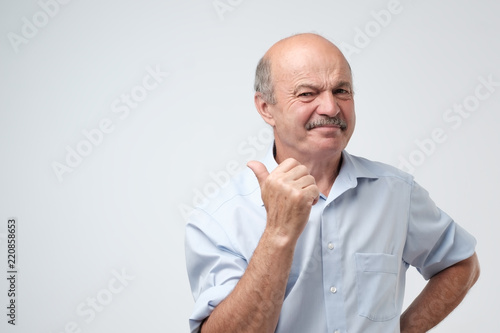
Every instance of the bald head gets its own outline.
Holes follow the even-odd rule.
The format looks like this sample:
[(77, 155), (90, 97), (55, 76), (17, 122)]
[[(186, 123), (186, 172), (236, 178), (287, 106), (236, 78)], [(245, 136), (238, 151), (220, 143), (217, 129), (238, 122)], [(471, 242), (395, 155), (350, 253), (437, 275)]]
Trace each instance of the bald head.
[(335, 61), (339, 67), (347, 67), (350, 73), (351, 69), (340, 49), (331, 42), (320, 35), (309, 33), (304, 33), (285, 38), (279, 41), (272, 46), (260, 60), (257, 66), (254, 87), (256, 92), (261, 93), (263, 98), (270, 104), (275, 104), (276, 100), (274, 92), (274, 85), (282, 79), (281, 74), (293, 73), (301, 70), (301, 68), (308, 66), (309, 62), (318, 58), (327, 58), (331, 61)]

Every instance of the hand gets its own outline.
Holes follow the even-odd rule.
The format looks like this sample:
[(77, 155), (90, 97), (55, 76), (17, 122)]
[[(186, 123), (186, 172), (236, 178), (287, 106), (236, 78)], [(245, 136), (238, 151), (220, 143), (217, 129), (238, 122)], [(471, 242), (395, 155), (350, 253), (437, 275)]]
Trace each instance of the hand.
[(285, 237), (285, 240), (289, 240), (296, 241), (304, 229), (309, 217), (312, 206), (317, 203), (319, 196), (319, 190), (316, 185), (314, 177), (310, 175), (306, 167), (293, 158), (290, 158), (283, 161), (273, 172), (269, 173), (265, 166), (261, 163), (257, 161), (250, 161), (247, 165), (254, 173), (258, 180), (261, 191), (262, 198), (267, 212), (267, 224), (266, 229), (276, 235)]

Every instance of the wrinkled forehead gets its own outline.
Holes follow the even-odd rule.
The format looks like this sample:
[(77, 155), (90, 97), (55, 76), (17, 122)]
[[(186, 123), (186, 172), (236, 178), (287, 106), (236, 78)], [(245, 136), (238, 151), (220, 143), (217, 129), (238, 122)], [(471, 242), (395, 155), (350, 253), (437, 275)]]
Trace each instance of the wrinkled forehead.
[(273, 83), (277, 85), (302, 79), (315, 79), (321, 81), (333, 81), (338, 80), (352, 82), (351, 70), (347, 61), (339, 49), (331, 43), (325, 40), (314, 40), (313, 42), (309, 41), (300, 41), (293, 43), (276, 44), (267, 54), (271, 63), (271, 70), (273, 79)]
[(322, 50), (319, 52), (313, 49), (295, 49), (289, 52), (284, 52), (271, 61), (271, 67), (273, 82), (277, 88), (282, 85), (288, 86), (296, 84), (301, 81), (312, 81), (321, 84), (331, 85), (339, 81), (348, 82), (352, 84), (352, 78), (350, 66), (346, 60), (340, 52), (335, 50)]

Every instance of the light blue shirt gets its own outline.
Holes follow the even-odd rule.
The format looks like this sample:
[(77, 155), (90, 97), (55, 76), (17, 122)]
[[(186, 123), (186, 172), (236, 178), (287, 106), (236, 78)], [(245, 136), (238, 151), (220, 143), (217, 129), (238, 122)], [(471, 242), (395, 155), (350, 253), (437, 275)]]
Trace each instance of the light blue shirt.
[[(341, 169), (328, 197), (321, 195), (319, 202), (313, 206), (308, 223), (298, 241), (276, 332), (285, 333), (347, 333), (383, 333), (400, 332), (399, 319), (402, 309), (406, 271), (409, 265), (415, 266), (425, 279), (474, 254), (476, 240), (435, 205), (424, 189), (414, 182), (413, 177), (393, 167), (353, 156), (344, 151)], [(210, 202), (194, 210), (186, 227), (186, 257), (188, 273), (195, 302), (194, 310), (190, 319), (191, 332), (198, 332), (200, 324), (224, 298), (229, 295), (244, 273), (266, 225), (266, 211), (261, 198), (260, 187), (251, 169), (246, 169), (236, 177)], [(277, 166), (271, 150), (263, 162), (270, 172)], [(263, 314), (269, 304), (263, 304)]]

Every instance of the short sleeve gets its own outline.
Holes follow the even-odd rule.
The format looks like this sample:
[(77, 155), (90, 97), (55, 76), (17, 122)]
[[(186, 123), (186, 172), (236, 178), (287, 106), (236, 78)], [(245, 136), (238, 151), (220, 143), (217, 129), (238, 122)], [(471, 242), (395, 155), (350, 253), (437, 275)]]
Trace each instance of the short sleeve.
[(403, 259), (409, 264), (416, 267), (426, 280), (448, 267), (473, 255), (475, 250), (476, 241), (474, 237), (461, 227), (449, 216), (436, 206), (429, 196), (428, 192), (416, 183), (413, 183), (410, 202), (408, 221), (408, 233), (403, 255)]
[(243, 274), (247, 266), (247, 261), (237, 252), (224, 231), (216, 221), (202, 210), (198, 209), (191, 214), (186, 227), (185, 250), (187, 269), (192, 292), (195, 302), (194, 310), (189, 320), (191, 333), (198, 332), (201, 324), (211, 313), (215, 307), (229, 295)]

